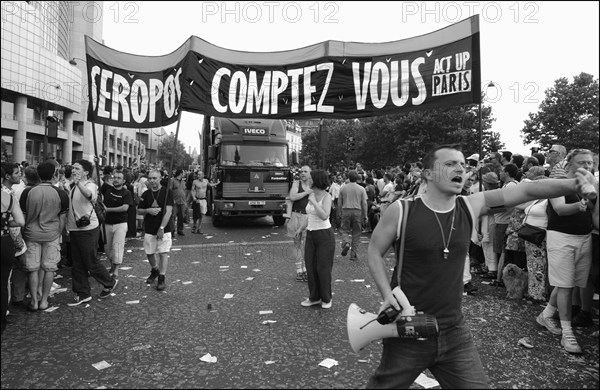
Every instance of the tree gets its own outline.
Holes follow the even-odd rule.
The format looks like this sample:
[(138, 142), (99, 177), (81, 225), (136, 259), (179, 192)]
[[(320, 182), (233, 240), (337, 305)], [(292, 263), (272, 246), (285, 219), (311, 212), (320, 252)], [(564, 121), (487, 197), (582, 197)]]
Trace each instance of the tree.
[[(158, 160), (162, 161), (164, 167), (170, 167), (172, 155), (173, 155), (173, 147), (175, 139), (175, 135), (172, 134), (164, 136), (159, 144), (157, 154)], [(192, 157), (185, 151), (185, 147), (178, 139), (177, 142), (173, 157), (173, 169), (187, 169), (192, 163)]]
[[(417, 110), (399, 114), (349, 120), (324, 120), (324, 126), (329, 130), (329, 142), (326, 152), (326, 165), (331, 169), (337, 165), (351, 166), (353, 162), (361, 162), (366, 169), (377, 169), (420, 160), (434, 145), (458, 143), (462, 145), (465, 156), (479, 152), (478, 130), (478, 105), (469, 105), (435, 110)], [(482, 106), (482, 122), (484, 151), (499, 150), (504, 146), (500, 141), (500, 135), (489, 130), (493, 121), (490, 106)], [(303, 143), (302, 156), (309, 161), (318, 161), (317, 136), (309, 132), (302, 135)], [(354, 151), (349, 150), (347, 146), (351, 136), (356, 146)]]
[(543, 150), (549, 149), (552, 144), (562, 144), (569, 150), (576, 148), (587, 148), (598, 151), (599, 133), (598, 123), (599, 101), (599, 81), (591, 75), (583, 72), (574, 78), (571, 84), (567, 78), (561, 78), (555, 81), (554, 86), (545, 91), (546, 98), (542, 102), (537, 113), (529, 113), (529, 119), (524, 121), (525, 125), (521, 131), (525, 143), (538, 143)]

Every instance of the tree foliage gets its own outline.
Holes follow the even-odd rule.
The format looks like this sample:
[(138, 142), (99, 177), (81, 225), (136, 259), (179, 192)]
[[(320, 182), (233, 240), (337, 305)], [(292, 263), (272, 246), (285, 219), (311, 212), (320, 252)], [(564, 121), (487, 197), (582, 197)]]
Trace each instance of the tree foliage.
[[(367, 169), (376, 169), (418, 161), (434, 146), (442, 144), (461, 144), (465, 156), (479, 152), (479, 146), (477, 105), (471, 105), (433, 110), (418, 110), (400, 114), (350, 120), (324, 120), (323, 130), (328, 132), (328, 143), (324, 150), (326, 168), (333, 169), (359, 162)], [(302, 134), (303, 147), (301, 154), (301, 161), (312, 166), (320, 166), (319, 131), (309, 131)], [(491, 107), (482, 106), (482, 127), (484, 151), (500, 150), (504, 146), (500, 141), (500, 135), (489, 130), (493, 121)], [(356, 144), (354, 151), (348, 149), (348, 137), (353, 137)]]
[(186, 152), (185, 147), (181, 141), (177, 140), (173, 157), (173, 147), (175, 139), (175, 135), (172, 134), (163, 136), (159, 144), (157, 155), (158, 160), (161, 161), (164, 167), (170, 167), (172, 156), (173, 158), (173, 169), (188, 169), (192, 162), (192, 157)]
[(598, 122), (599, 108), (599, 81), (591, 75), (583, 72), (579, 75), (575, 76), (571, 84), (567, 78), (561, 78), (555, 81), (554, 86), (545, 91), (546, 96), (540, 105), (537, 113), (529, 113), (529, 119), (524, 121), (525, 125), (521, 132), (526, 143), (538, 143), (542, 149), (546, 150), (550, 148), (552, 144), (562, 144), (569, 150), (575, 148), (588, 148), (592, 150), (598, 150), (599, 134)]

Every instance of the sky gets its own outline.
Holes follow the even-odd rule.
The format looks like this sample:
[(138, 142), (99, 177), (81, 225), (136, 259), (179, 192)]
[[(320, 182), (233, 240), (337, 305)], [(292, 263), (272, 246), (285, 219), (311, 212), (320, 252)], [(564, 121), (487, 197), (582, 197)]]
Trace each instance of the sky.
[[(599, 64), (599, 2), (480, 2), (476, 1), (450, 2), (300, 2), (268, 1), (240, 2), (207, 1), (203, 2), (105, 2), (102, 16), (104, 45), (126, 53), (152, 56), (165, 55), (175, 50), (192, 35), (226, 49), (259, 52), (290, 50), (329, 40), (378, 43), (399, 40), (433, 32), (476, 14), (480, 14), (481, 77), (486, 96), (484, 103), (490, 105), (495, 119), (491, 130), (499, 133), (506, 150), (529, 156), (531, 145), (524, 145), (520, 132), (529, 113), (537, 112), (547, 89), (552, 87), (557, 79), (565, 77), (571, 81), (583, 71), (598, 78)], [(198, 132), (202, 122), (199, 115), (183, 112), (179, 137), (186, 147), (199, 145)], [(174, 123), (165, 129), (169, 132), (177, 129)], [(492, 80), (495, 88), (484, 88)]]

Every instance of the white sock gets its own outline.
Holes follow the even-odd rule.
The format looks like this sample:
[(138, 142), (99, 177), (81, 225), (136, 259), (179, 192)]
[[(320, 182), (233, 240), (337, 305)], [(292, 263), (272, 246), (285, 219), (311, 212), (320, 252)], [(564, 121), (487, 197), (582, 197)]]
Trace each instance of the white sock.
[(571, 321), (565, 321), (561, 320), (561, 326), (563, 334), (563, 335), (568, 334), (573, 335), (573, 329), (572, 331)]
[(547, 318), (552, 318), (557, 312), (557, 308), (548, 303), (543, 312), (543, 316)]

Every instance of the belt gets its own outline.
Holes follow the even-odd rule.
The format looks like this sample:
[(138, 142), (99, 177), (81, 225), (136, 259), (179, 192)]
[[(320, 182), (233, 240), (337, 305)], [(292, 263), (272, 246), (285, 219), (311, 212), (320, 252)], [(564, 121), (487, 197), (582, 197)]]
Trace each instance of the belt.
[(196, 198), (196, 200), (205, 200), (208, 198)]
[(306, 211), (304, 211), (292, 210), (292, 212), (304, 214), (306, 214)]

